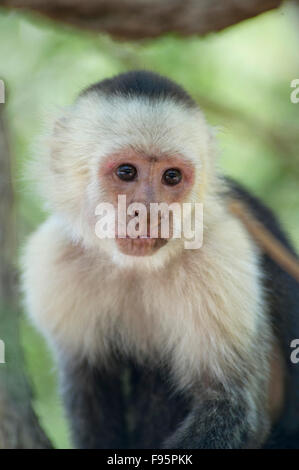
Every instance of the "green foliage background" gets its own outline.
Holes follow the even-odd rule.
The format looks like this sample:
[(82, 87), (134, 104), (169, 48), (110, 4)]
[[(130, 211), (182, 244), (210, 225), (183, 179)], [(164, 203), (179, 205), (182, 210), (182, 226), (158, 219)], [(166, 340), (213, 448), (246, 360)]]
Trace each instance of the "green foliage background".
[[(219, 162), (225, 173), (243, 182), (275, 210), (296, 246), (299, 248), (299, 219), (298, 204), (299, 158), (299, 106), (290, 102), (290, 82), (299, 76), (299, 13), (291, 5), (281, 10), (267, 13), (221, 32), (202, 38), (180, 38), (170, 35), (137, 43), (115, 42), (106, 36), (88, 33), (58, 25), (28, 14), (0, 11), (0, 78), (4, 79), (7, 91), (6, 109), (9, 129), (11, 150), (14, 160), (13, 176), (17, 202), (19, 247), (45, 216), (38, 198), (23, 181), (23, 170), (32, 150), (32, 142), (39, 133), (48, 110), (70, 103), (81, 89), (93, 82), (131, 68), (145, 68), (155, 70), (176, 80), (190, 91), (205, 111), (211, 124), (219, 128)], [(24, 317), (22, 321), (22, 336), (28, 369), (35, 391), (35, 407), (46, 430), (56, 446), (62, 448), (70, 446), (66, 423), (57, 392), (56, 375), (50, 354), (43, 340)]]

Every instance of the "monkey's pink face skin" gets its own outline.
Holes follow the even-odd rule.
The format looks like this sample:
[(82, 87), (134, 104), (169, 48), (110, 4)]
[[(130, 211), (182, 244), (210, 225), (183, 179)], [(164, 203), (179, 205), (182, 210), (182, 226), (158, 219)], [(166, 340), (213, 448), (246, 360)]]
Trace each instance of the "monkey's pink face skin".
[[(191, 163), (178, 156), (147, 154), (129, 149), (106, 157), (100, 167), (99, 172), (100, 185), (105, 195), (105, 201), (112, 203), (117, 210), (118, 195), (125, 195), (127, 207), (133, 203), (142, 203), (147, 209), (147, 226), (145, 234), (138, 238), (120, 238), (117, 233), (116, 242), (120, 251), (125, 254), (136, 256), (149, 256), (155, 253), (169, 241), (165, 238), (150, 238), (150, 203), (165, 203), (169, 205), (173, 203), (183, 203), (190, 192), (194, 182), (195, 169)], [(127, 216), (127, 224), (137, 213)], [(158, 228), (160, 236), (161, 219), (158, 219)]]

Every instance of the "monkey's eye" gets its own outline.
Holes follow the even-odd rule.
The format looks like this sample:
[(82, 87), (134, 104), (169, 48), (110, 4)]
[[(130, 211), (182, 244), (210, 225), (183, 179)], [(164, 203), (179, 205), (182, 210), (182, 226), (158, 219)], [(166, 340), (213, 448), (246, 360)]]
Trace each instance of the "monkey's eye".
[(122, 165), (121, 165), (117, 168), (116, 173), (119, 178), (124, 181), (132, 181), (136, 178), (137, 174), (137, 170), (136, 169), (133, 165), (128, 164), (124, 164)]
[(182, 178), (182, 174), (180, 170), (178, 169), (172, 168), (165, 171), (162, 177), (162, 182), (167, 185), (175, 185), (179, 184)]

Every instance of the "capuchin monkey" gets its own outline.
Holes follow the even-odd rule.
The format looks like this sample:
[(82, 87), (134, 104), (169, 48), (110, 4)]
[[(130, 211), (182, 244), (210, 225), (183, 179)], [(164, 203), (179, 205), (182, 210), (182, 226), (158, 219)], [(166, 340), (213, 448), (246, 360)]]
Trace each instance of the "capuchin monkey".
[[(297, 282), (257, 246), (240, 221), (228, 209), (232, 198), (243, 201), (255, 217), (296, 257), (293, 249), (272, 213), (239, 185), (223, 177), (217, 167), (214, 136), (198, 106), (182, 88), (164, 77), (145, 71), (132, 71), (97, 83), (81, 93), (74, 104), (64, 111), (44, 140), (32, 168), (51, 215), (28, 240), (23, 259), (23, 285), (27, 313), (50, 345), (56, 358), (62, 392), (71, 425), (74, 445), (79, 448), (167, 448), (172, 449), (231, 448), (299, 448), (299, 366), (291, 361), (291, 341), (299, 337), (299, 297)], [(184, 237), (173, 237), (176, 215), (169, 217), (170, 235), (163, 238), (160, 231), (164, 216), (160, 214), (156, 226), (159, 235), (153, 238), (150, 231), (139, 234), (142, 222), (136, 223), (141, 207), (145, 207), (147, 221), (151, 204), (203, 204), (203, 239), (201, 247), (186, 249)], [(125, 224), (135, 223), (136, 235), (121, 235), (118, 226), (113, 239), (97, 235), (98, 205), (107, 204), (107, 220), (113, 220), (111, 208), (117, 209), (120, 195), (126, 197)]]

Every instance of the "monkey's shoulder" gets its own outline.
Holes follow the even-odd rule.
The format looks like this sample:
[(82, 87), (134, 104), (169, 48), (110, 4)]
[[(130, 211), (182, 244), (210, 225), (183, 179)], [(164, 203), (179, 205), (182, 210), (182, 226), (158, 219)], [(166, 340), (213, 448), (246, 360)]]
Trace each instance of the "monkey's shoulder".
[(33, 324), (48, 338), (50, 344), (55, 343), (55, 354), (60, 347), (65, 351), (76, 351), (81, 354), (89, 343), (94, 343), (90, 338), (87, 342), (86, 337), (91, 337), (94, 333), (94, 326), (99, 307), (100, 299), (106, 299), (104, 294), (107, 289), (105, 282), (106, 275), (99, 262), (95, 262), (92, 257), (82, 246), (71, 241), (56, 218), (52, 217), (43, 223), (29, 239), (24, 250), (22, 272), (23, 270), (22, 283), (25, 307)]
[[(51, 217), (38, 228), (30, 237), (25, 247), (22, 260), (22, 286), (24, 293), (24, 300), (26, 308), (35, 324), (42, 330), (47, 331), (61, 327), (64, 323), (70, 327), (70, 320), (78, 311), (83, 312), (87, 310), (86, 298), (90, 299), (88, 303), (91, 309), (96, 300), (95, 292), (101, 288), (101, 278), (104, 279), (104, 274), (101, 270), (101, 264), (94, 262), (91, 255), (80, 245), (70, 240), (57, 219)], [(99, 271), (95, 273), (95, 265)]]
[(75, 241), (65, 228), (65, 224), (59, 218), (52, 216), (39, 226), (37, 230), (30, 236), (25, 246), (23, 258), (23, 266), (28, 269), (34, 269), (38, 266), (40, 270), (45, 272), (53, 269), (57, 272), (66, 270), (73, 271), (81, 270), (83, 272), (85, 268), (89, 272), (96, 266), (100, 267), (106, 265), (106, 257), (104, 252), (99, 254), (96, 261), (92, 253), (82, 245), (80, 241)]
[(23, 257), (23, 266), (25, 273), (30, 272), (39, 271), (39, 275), (48, 274), (54, 269), (58, 270), (68, 266), (70, 262), (75, 262), (75, 260), (82, 257), (82, 247), (74, 242), (65, 234), (63, 226), (58, 219), (54, 217), (50, 217), (43, 223), (37, 229), (29, 238), (25, 246)]

